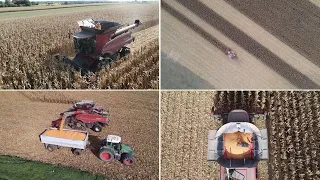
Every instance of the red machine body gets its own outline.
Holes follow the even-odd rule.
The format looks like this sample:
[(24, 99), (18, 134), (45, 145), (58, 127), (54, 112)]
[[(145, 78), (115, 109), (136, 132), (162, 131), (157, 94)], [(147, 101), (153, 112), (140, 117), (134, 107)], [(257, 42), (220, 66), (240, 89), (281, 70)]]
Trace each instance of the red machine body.
[(139, 20), (136, 20), (134, 24), (125, 26), (115, 22), (103, 21), (95, 21), (91, 19), (80, 21), (78, 23), (82, 31), (73, 35), (75, 48), (77, 53), (73, 61), (69, 60), (75, 67), (92, 71), (98, 71), (102, 66), (107, 64), (115, 60), (119, 57), (122, 57), (131, 52), (130, 51), (129, 44), (133, 42), (135, 38), (134, 38), (129, 30), (135, 28), (141, 24)]
[[(90, 100), (84, 100), (82, 101), (74, 104), (73, 107), (66, 111), (68, 113), (68, 117), (65, 120), (67, 125), (74, 129), (78, 129), (85, 130), (86, 128), (90, 128), (97, 132), (99, 132), (103, 129), (101, 128), (107, 126), (109, 122), (108, 116), (109, 116), (107, 112), (105, 112), (103, 107), (101, 106), (96, 106), (94, 102)], [(54, 127), (59, 128), (61, 123), (62, 117), (65, 113), (62, 113), (59, 119), (54, 121), (52, 121), (52, 125), (50, 126)]]

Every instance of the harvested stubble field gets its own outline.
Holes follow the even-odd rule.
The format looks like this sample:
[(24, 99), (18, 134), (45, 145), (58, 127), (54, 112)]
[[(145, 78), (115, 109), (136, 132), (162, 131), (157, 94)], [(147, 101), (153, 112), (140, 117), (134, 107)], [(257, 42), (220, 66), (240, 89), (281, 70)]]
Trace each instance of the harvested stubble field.
[[(165, 0), (161, 2), (162, 54), (163, 62), (162, 69), (162, 87), (166, 89), (182, 89), (186, 86), (190, 89), (201, 89), (206, 88), (210, 85), (217, 89), (287, 89), (316, 89), (320, 87), (320, 65), (319, 61), (320, 47), (319, 41), (320, 37), (320, 8), (310, 2), (312, 0), (298, 0), (284, 1), (272, 0), (268, 1), (236, 0)], [(238, 56), (238, 60), (233, 60), (224, 54), (227, 48), (231, 48)], [(194, 77), (198, 81), (185, 81)], [(170, 69), (178, 69), (174, 72)]]
[[(13, 19), (4, 19), (0, 21), (0, 38), (1, 42), (0, 49), (0, 88), (5, 89), (45, 89), (49, 88), (58, 89), (93, 88), (150, 88), (154, 89), (158, 88), (158, 81), (159, 73), (158, 64), (159, 54), (158, 50), (159, 28), (158, 22), (159, 16), (157, 3), (149, 4), (133, 4), (115, 5), (111, 8), (94, 10), (91, 8), (87, 11), (64, 13), (44, 16), (26, 17), (28, 18), (21, 17)], [(133, 36), (137, 37), (133, 45), (131, 55), (109, 66), (104, 70), (99, 73), (83, 76), (72, 67), (66, 64), (60, 58), (53, 58), (58, 54), (74, 58), (74, 46), (72, 38), (69, 38), (69, 34), (80, 31), (76, 21), (91, 18), (101, 20), (115, 21), (121, 23), (131, 23), (136, 19), (140, 19), (143, 25), (135, 30)]]
[(41, 5), (25, 7), (5, 7), (0, 8), (0, 13), (12, 12), (29, 11), (43, 10), (54, 9), (72, 8), (79, 7), (97, 6), (110, 5), (114, 3), (91, 3), (89, 4), (76, 4), (62, 5), (58, 4), (50, 6), (48, 5)]
[[(159, 142), (158, 135), (159, 131), (158, 110), (159, 105), (158, 92), (22, 92), (0, 92), (0, 119), (1, 123), (0, 132), (0, 154), (16, 156), (32, 160), (58, 165), (74, 167), (81, 170), (103, 175), (111, 179), (158, 179), (159, 167)], [(51, 125), (51, 121), (57, 119), (60, 113), (68, 109), (72, 103), (82, 99), (92, 99), (98, 104), (108, 108), (110, 112), (110, 126), (104, 128), (102, 132), (98, 133), (88, 130), (90, 134), (89, 141), (91, 142), (90, 149), (86, 149), (84, 153), (79, 156), (74, 156), (69, 148), (63, 148), (50, 153), (39, 141), (39, 134)], [(120, 135), (125, 143), (132, 145), (136, 152), (137, 164), (131, 167), (125, 166), (117, 161), (110, 163), (105, 163), (99, 159), (96, 155), (102, 139), (106, 138), (108, 134)]]
[(268, 114), (265, 122), (260, 120), (253, 123), (260, 129), (267, 127), (269, 136), (269, 162), (260, 162), (258, 167), (260, 179), (320, 179), (319, 162), (319, 150), (320, 127), (319, 123), (320, 92), (306, 91), (302, 92), (294, 91), (279, 92), (263, 91), (255, 91), (249, 92), (245, 91), (237, 92), (229, 91), (219, 92), (162, 92), (161, 123), (161, 127), (162, 131), (161, 136), (161, 157), (162, 155), (161, 173), (163, 179), (219, 179), (219, 166), (215, 163), (207, 163), (207, 137), (209, 129), (216, 129), (223, 125), (219, 122), (215, 122), (211, 119), (209, 114), (212, 107), (222, 112), (228, 112), (233, 109), (243, 109), (248, 111), (252, 111), (252, 107), (259, 107), (264, 110)]

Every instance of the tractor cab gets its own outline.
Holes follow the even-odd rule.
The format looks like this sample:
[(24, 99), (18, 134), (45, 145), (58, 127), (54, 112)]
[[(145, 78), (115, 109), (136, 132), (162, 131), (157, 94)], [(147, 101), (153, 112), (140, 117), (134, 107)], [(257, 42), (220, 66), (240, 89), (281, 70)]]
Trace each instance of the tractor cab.
[(108, 135), (104, 142), (104, 146), (106, 146), (113, 147), (115, 150), (120, 151), (122, 149), (121, 144), (121, 138), (120, 136), (112, 135)]
[(108, 135), (107, 138), (102, 141), (100, 149), (99, 154), (100, 159), (106, 162), (109, 162), (115, 160), (119, 160), (126, 165), (133, 165), (135, 161), (135, 153), (133, 148), (129, 145), (121, 143), (121, 137), (114, 135)]

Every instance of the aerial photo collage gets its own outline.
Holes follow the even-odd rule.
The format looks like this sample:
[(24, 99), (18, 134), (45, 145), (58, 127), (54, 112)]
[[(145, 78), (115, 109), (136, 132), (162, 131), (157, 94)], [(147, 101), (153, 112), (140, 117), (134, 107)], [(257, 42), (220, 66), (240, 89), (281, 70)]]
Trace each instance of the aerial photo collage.
[(0, 180), (296, 180), (320, 180), (320, 0), (0, 0)]

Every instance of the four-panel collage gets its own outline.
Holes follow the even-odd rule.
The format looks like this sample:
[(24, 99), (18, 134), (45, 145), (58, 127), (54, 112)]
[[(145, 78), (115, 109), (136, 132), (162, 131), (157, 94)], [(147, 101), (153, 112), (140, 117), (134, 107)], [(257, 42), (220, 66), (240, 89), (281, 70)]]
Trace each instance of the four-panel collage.
[(116, 0), (79, 1), (39, 0), (0, 0), (0, 180), (62, 180), (124, 180), (128, 179), (147, 180), (186, 180), (269, 180), (320, 179), (320, 40), (320, 0)]

